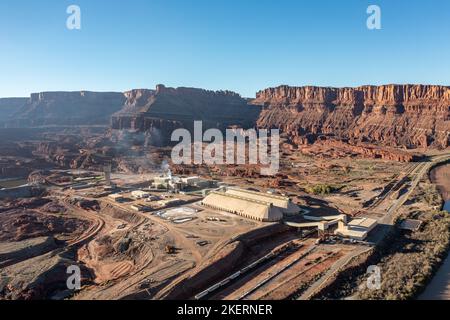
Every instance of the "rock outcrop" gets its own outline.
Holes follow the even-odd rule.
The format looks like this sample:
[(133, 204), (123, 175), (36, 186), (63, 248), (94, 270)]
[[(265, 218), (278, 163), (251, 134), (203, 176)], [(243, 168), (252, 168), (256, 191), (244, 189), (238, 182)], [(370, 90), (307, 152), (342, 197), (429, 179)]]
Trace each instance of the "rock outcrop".
[(308, 139), (314, 139), (321, 135), (330, 135), (339, 138), (353, 139), (359, 142), (367, 142), (390, 146), (411, 148), (424, 147), (447, 148), (450, 144), (450, 87), (427, 85), (386, 85), (382, 86), (365, 86), (354, 88), (306, 87), (296, 87), (282, 86), (275, 88), (271, 88), (258, 92), (252, 103), (265, 106), (258, 120), (258, 127), (276, 127), (296, 138), (308, 135)]
[(280, 128), (296, 145), (314, 142), (321, 136), (327, 136), (348, 141), (352, 145), (370, 143), (383, 146), (413, 148), (447, 148), (450, 144), (450, 87), (427, 85), (400, 85), (364, 86), (355, 88), (307, 87), (295, 87), (283, 86), (263, 90), (257, 93), (256, 99), (250, 101), (231, 91), (213, 91), (191, 88), (168, 88), (159, 84), (155, 90), (137, 89), (123, 93), (69, 92), (47, 92), (32, 94), (29, 99), (0, 99), (0, 126), (17, 127), (56, 125), (112, 125), (112, 129), (136, 131), (145, 134), (144, 140), (156, 145), (167, 145), (170, 141), (170, 135), (176, 128), (185, 128), (192, 131), (195, 120), (203, 120), (203, 130), (211, 128), (223, 129), (234, 126), (241, 127)]
[(125, 93), (127, 99), (121, 111), (112, 116), (112, 129), (131, 129), (143, 132), (153, 131), (161, 136), (164, 142), (174, 129), (180, 128), (193, 129), (194, 121), (199, 120), (203, 121), (203, 129), (214, 128), (223, 129), (230, 126), (253, 127), (255, 124), (261, 110), (259, 106), (248, 104), (248, 101), (237, 94), (229, 91), (211, 91), (193, 88), (168, 88), (162, 85), (158, 85), (156, 90), (140, 89), (130, 91)]
[(11, 127), (20, 127), (50, 125), (108, 125), (110, 121), (111, 115), (120, 110), (125, 100), (123, 93), (105, 92), (94, 92), (82, 91), (80, 92), (50, 92), (34, 93), (16, 112), (11, 115), (7, 125)]
[(302, 153), (317, 158), (333, 158), (356, 157), (372, 159), (381, 159), (390, 161), (405, 162), (411, 162), (420, 160), (422, 156), (409, 151), (402, 150), (397, 148), (373, 145), (368, 143), (360, 143), (350, 144), (345, 141), (330, 139), (325, 139), (322, 137), (313, 144), (298, 144)]
[(15, 113), (27, 102), (27, 98), (0, 98), (0, 127), (3, 127), (7, 125), (7, 120), (11, 118), (11, 116)]

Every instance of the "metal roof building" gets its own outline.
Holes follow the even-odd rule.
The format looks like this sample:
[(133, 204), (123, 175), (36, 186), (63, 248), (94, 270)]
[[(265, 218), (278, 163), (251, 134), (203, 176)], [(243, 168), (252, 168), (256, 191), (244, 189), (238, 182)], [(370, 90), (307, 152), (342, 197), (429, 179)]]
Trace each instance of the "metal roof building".
[(202, 205), (215, 209), (224, 211), (242, 216), (251, 219), (263, 222), (273, 222), (280, 221), (283, 217), (283, 213), (298, 213), (300, 208), (291, 202), (289, 198), (245, 190), (230, 188), (224, 192), (222, 191), (213, 191), (202, 201)]
[(259, 201), (268, 202), (272, 204), (273, 206), (277, 207), (284, 213), (290, 214), (294, 214), (299, 213), (300, 209), (296, 204), (292, 203), (292, 201), (287, 197), (266, 193), (257, 192), (248, 190), (233, 188), (228, 188), (226, 193), (252, 199)]
[(377, 220), (369, 218), (366, 218), (357, 218), (352, 220), (348, 224), (344, 222), (340, 222), (337, 229), (335, 230), (335, 234), (340, 236), (347, 237), (358, 240), (364, 240), (368, 236), (369, 232), (373, 230), (378, 224)]

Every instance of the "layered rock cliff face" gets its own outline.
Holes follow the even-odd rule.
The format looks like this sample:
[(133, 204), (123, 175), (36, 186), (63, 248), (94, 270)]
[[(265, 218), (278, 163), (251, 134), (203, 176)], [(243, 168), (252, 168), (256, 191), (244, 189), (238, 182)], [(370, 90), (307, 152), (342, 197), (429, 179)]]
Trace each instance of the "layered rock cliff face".
[(231, 126), (247, 127), (278, 128), (287, 133), (293, 143), (300, 144), (316, 141), (319, 136), (325, 135), (348, 140), (354, 145), (361, 142), (368, 142), (381, 145), (412, 148), (421, 147), (447, 148), (450, 144), (450, 86), (407, 85), (364, 86), (356, 88), (295, 87), (283, 86), (259, 91), (255, 100), (249, 101), (230, 91), (210, 91), (192, 88), (169, 88), (159, 85), (155, 90), (139, 89), (123, 93), (72, 92), (48, 92), (32, 94), (29, 99), (0, 99), (0, 126), (18, 127), (52, 125), (106, 125), (112, 122), (112, 129), (129, 129), (147, 134), (166, 145), (171, 134), (176, 128), (186, 128), (192, 131), (195, 120), (203, 120), (203, 129), (214, 128), (224, 129)]
[(111, 115), (119, 110), (125, 101), (124, 93), (104, 92), (106, 93), (81, 91), (82, 92), (52, 92), (34, 93), (15, 113), (11, 115), (7, 125), (17, 127), (30, 126), (53, 125), (97, 125), (101, 124), (105, 125), (109, 124)]
[(421, 85), (386, 85), (382, 86), (364, 86), (356, 88), (296, 87), (283, 86), (268, 89), (258, 92), (256, 99), (252, 103), (265, 106), (258, 120), (258, 127), (276, 127), (288, 133), (295, 138), (305, 136), (312, 139), (320, 135), (330, 135), (340, 138), (352, 139), (362, 142), (378, 143), (383, 145), (409, 148), (424, 147), (447, 148), (450, 144), (450, 87)]
[(262, 109), (258, 106), (248, 104), (248, 101), (237, 94), (229, 91), (210, 91), (193, 88), (167, 88), (162, 85), (158, 85), (156, 90), (140, 89), (130, 91), (125, 93), (127, 99), (121, 111), (112, 116), (112, 129), (130, 129), (143, 132), (158, 132), (165, 141), (176, 128), (185, 128), (189, 130), (193, 129), (194, 121), (199, 120), (203, 121), (203, 129), (213, 128), (224, 129), (230, 126), (253, 127)]
[(27, 98), (0, 98), (0, 127), (2, 127), (6, 126), (8, 119), (10, 119), (12, 115), (18, 111), (27, 101)]

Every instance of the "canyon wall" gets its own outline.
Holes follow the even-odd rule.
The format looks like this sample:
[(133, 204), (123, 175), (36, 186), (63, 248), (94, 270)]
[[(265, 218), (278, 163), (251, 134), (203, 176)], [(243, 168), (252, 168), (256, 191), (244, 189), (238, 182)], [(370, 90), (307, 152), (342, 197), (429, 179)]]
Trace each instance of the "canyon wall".
[(21, 127), (51, 125), (109, 125), (111, 116), (120, 109), (125, 101), (124, 93), (104, 92), (95, 92), (81, 91), (79, 92), (44, 92), (31, 94), (31, 96), (15, 113), (11, 114), (7, 122), (8, 127)]
[(426, 85), (385, 85), (383, 86), (364, 86), (355, 88), (305, 87), (297, 87), (281, 86), (260, 91), (251, 103), (265, 106), (257, 122), (258, 127), (271, 128), (278, 128), (294, 137), (307, 137), (314, 140), (319, 135), (330, 135), (339, 138), (352, 139), (358, 142), (370, 142), (389, 146), (410, 148), (425, 147), (447, 148), (450, 144), (450, 87)]
[(7, 120), (23, 106), (27, 102), (27, 98), (0, 98), (0, 127), (2, 127), (6, 126), (7, 122)]
[(231, 91), (211, 91), (193, 88), (168, 88), (159, 84), (155, 90), (137, 89), (122, 93), (107, 92), (103, 93), (83, 91), (77, 92), (46, 92), (32, 94), (29, 99), (0, 99), (0, 127), (21, 127), (55, 125), (111, 125), (112, 129), (137, 131), (152, 135), (162, 144), (167, 144), (170, 135), (176, 128), (185, 128), (192, 131), (195, 120), (203, 120), (203, 130), (211, 128), (223, 129), (233, 126), (244, 127), (279, 128), (289, 136), (294, 143), (302, 144), (315, 141), (321, 136), (329, 136), (339, 139), (345, 139), (354, 145), (364, 142), (395, 147), (418, 148), (447, 148), (450, 144), (450, 87), (427, 85), (400, 85), (366, 86), (354, 88), (308, 87), (295, 87), (283, 86), (263, 90), (257, 93), (256, 99), (250, 101)]
[(203, 129), (213, 128), (224, 129), (230, 126), (249, 127), (254, 127), (261, 110), (259, 106), (253, 105), (236, 93), (228, 91), (211, 91), (193, 88), (167, 88), (162, 85), (158, 85), (156, 90), (142, 89), (133, 90), (125, 93), (127, 99), (121, 110), (112, 116), (112, 129), (130, 129), (143, 132), (156, 131), (166, 140), (176, 128), (185, 128), (192, 131), (195, 120), (203, 121)]

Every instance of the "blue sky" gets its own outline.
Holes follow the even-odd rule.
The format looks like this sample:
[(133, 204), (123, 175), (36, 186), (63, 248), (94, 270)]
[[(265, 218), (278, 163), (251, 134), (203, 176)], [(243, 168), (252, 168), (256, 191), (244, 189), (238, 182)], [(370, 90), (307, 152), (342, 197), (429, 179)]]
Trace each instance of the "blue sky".
[[(281, 85), (359, 86), (364, 84), (409, 83), (450, 84), (450, 0), (371, 0), (167, 0), (131, 0), (125, 1), (103, 0), (0, 0), (0, 97), (27, 96), (32, 92), (61, 90), (123, 91), (134, 88), (152, 88), (160, 82), (169, 86), (185, 86), (212, 89), (228, 89), (252, 98), (256, 91), (267, 87)], [(366, 25), (366, 10), (369, 4), (378, 4), (382, 11), (382, 30), (367, 30)], [(80, 5), (82, 29), (78, 31), (66, 29), (67, 7), (72, 4)]]

